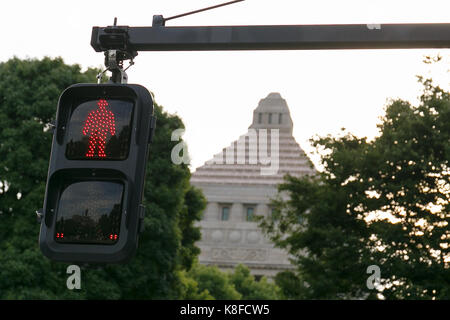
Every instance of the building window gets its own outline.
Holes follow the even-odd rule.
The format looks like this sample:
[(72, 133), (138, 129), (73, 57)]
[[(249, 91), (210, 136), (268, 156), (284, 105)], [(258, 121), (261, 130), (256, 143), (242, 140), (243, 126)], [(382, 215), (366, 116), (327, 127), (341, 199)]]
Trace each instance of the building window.
[(254, 207), (249, 207), (251, 206), (247, 207), (246, 208), (246, 221), (249, 221), (250, 222), (254, 220)]
[(277, 221), (279, 220), (280, 216), (280, 215), (279, 211), (272, 207), (270, 210), (270, 214), (272, 221), (276, 222)]
[(268, 123), (271, 124), (272, 122), (272, 113), (269, 113), (268, 118)]
[(280, 124), (282, 124), (282, 113), (279, 113), (278, 122)]
[(229, 216), (230, 208), (229, 206), (222, 206), (221, 209), (221, 220), (223, 221), (227, 221), (229, 220)]
[(258, 116), (258, 123), (261, 124), (262, 122), (262, 113), (259, 113)]

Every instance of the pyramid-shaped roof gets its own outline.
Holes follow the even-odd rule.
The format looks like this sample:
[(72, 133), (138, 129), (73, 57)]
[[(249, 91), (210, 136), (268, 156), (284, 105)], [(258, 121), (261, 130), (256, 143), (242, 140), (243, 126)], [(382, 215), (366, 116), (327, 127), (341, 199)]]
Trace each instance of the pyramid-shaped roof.
[(289, 174), (297, 176), (315, 173), (310, 164), (311, 162), (292, 135), (293, 125), (288, 106), (286, 102), (279, 93), (270, 93), (266, 98), (262, 98), (253, 113), (253, 120), (247, 132), (231, 143), (229, 147), (225, 148), (193, 173), (190, 181), (195, 185), (201, 184), (276, 185), (282, 182), (284, 175)]

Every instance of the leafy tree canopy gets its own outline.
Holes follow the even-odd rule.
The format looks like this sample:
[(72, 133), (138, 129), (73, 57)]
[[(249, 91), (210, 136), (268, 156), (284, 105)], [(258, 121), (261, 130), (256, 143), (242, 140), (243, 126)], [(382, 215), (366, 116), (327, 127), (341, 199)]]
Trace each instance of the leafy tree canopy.
[[(372, 141), (345, 133), (339, 137), (320, 137), (312, 139), (312, 143), (322, 155), (321, 161), (325, 171), (315, 176), (299, 178), (288, 176), (279, 187), (279, 196), (273, 203), (278, 219), (265, 219), (260, 224), (277, 245), (288, 250), (298, 268), (297, 272), (279, 274), (276, 281), (282, 288), (283, 293), (291, 298), (335, 299), (341, 298), (450, 299), (450, 254), (449, 250), (450, 194), (450, 94), (428, 79), (418, 78), (424, 88), (417, 107), (404, 100), (391, 101), (387, 106), (379, 127), (379, 136)], [(368, 277), (367, 268), (371, 265), (379, 265), (381, 273), (381, 286), (376, 289), (369, 289), (366, 283)]]
[(273, 300), (282, 298), (281, 291), (277, 285), (268, 281), (264, 276), (258, 281), (251, 275), (248, 267), (241, 264), (235, 267), (232, 272), (226, 272), (222, 271), (216, 266), (207, 266), (196, 264), (188, 273), (188, 278), (193, 279), (198, 285), (194, 290), (188, 291), (191, 295), (184, 298), (189, 299), (195, 299), (195, 297), (202, 296), (218, 300)]

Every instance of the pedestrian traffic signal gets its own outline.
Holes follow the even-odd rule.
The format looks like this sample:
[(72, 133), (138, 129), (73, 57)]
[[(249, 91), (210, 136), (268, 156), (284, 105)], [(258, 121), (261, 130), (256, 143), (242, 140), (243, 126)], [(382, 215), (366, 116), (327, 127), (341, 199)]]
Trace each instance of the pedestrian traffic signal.
[(145, 171), (148, 154), (148, 147), (154, 130), (153, 103), (150, 93), (143, 86), (127, 84), (78, 84), (70, 87), (64, 91), (59, 99), (43, 209), (39, 242), (42, 252), (52, 260), (69, 262), (108, 263), (122, 262), (128, 260), (137, 249), (138, 235), (143, 226), (144, 210), (142, 202)]

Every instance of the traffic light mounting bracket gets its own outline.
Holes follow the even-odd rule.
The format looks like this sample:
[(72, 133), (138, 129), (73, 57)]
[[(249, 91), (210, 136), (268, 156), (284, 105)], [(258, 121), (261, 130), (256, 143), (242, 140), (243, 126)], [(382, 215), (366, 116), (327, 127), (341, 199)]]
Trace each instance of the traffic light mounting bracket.
[[(115, 83), (124, 84), (128, 83), (128, 77), (126, 71), (129, 67), (134, 64), (133, 57), (127, 58), (127, 53), (123, 51), (119, 50), (114, 50), (110, 49), (105, 52), (105, 62), (106, 70), (99, 74), (99, 82), (101, 82), (101, 76), (105, 71), (110, 70), (112, 73), (110, 80), (110, 82)], [(130, 66), (124, 69), (123, 66), (123, 61), (126, 59), (130, 59)]]
[[(106, 27), (104, 30), (105, 34), (101, 37), (106, 46), (104, 52), (105, 58), (104, 62), (106, 69), (97, 76), (99, 84), (102, 76), (108, 70), (112, 72), (110, 80), (111, 83), (115, 83), (126, 84), (128, 81), (128, 77), (125, 71), (132, 65), (134, 64), (134, 59), (138, 53), (129, 47), (128, 34), (128, 26), (117, 26), (117, 18), (115, 18), (113, 26)], [(122, 63), (126, 60), (130, 60), (130, 64), (125, 70)]]

